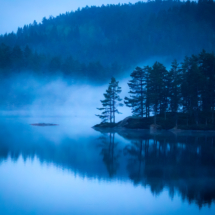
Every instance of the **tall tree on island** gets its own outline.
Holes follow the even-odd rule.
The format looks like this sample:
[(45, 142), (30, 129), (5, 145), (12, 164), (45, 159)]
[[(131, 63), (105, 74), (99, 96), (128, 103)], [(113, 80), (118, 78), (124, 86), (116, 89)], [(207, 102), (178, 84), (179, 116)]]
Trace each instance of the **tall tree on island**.
[(168, 106), (168, 97), (169, 95), (167, 85), (168, 87), (168, 72), (163, 64), (159, 63), (160, 62), (155, 62), (151, 70), (150, 71), (149, 78), (148, 91), (149, 89), (150, 104), (152, 105), (154, 112), (154, 124), (156, 124), (156, 119), (157, 113), (164, 114), (166, 119), (166, 113)]
[(104, 107), (100, 108), (96, 108), (101, 111), (102, 111), (101, 115), (95, 115), (98, 116), (101, 120), (102, 118), (102, 123), (109, 121), (111, 123), (115, 123), (115, 114), (118, 113), (118, 114), (120, 113), (117, 108), (119, 106), (123, 106), (123, 104), (119, 102), (122, 101), (122, 100), (119, 95), (121, 92), (122, 91), (118, 84), (120, 83), (113, 77), (112, 77), (107, 90), (105, 91), (107, 92), (103, 94), (105, 98), (104, 100), (101, 100), (102, 106)]
[(120, 114), (120, 113), (117, 108), (119, 106), (123, 106), (123, 104), (121, 102), (122, 100), (119, 95), (121, 92), (122, 91), (118, 84), (119, 84), (119, 81), (116, 81), (114, 77), (111, 78), (111, 83), (109, 83), (109, 85), (111, 89), (111, 99), (112, 109), (111, 107), (112, 111), (113, 123), (115, 123), (115, 113)]
[(126, 105), (127, 106), (132, 108), (132, 112), (134, 116), (143, 117), (145, 114), (147, 118), (149, 115), (149, 104), (148, 99), (149, 99), (147, 94), (148, 90), (147, 86), (148, 82), (148, 75), (150, 68), (148, 66), (144, 68), (137, 67), (130, 75), (132, 79), (129, 81), (128, 85), (130, 89), (129, 93), (131, 94), (129, 99), (127, 96), (124, 101)]
[(102, 121), (102, 123), (104, 123), (108, 121), (111, 123), (112, 123), (112, 111), (111, 96), (111, 90), (110, 85), (106, 91), (107, 92), (103, 94), (105, 98), (104, 100), (100, 100), (102, 104), (103, 107), (101, 108), (96, 108), (101, 111), (102, 111), (101, 115), (95, 115), (98, 116)]
[[(205, 49), (204, 51), (203, 49), (202, 51), (199, 55), (199, 68), (201, 72), (204, 76), (205, 81), (204, 81), (202, 93), (202, 111), (206, 113), (209, 112), (207, 113), (211, 112), (212, 113), (211, 118), (212, 125), (214, 123), (214, 119), (215, 99), (215, 55), (214, 53), (206, 53)], [(206, 125), (207, 123), (207, 116), (206, 118)]]
[(194, 117), (195, 121), (195, 122), (198, 126), (199, 120), (199, 116), (198, 118), (199, 113), (202, 108), (202, 94), (205, 81), (206, 80), (202, 73), (202, 72), (199, 67), (198, 57), (194, 55), (193, 55), (189, 58), (185, 57), (185, 59), (183, 63), (182, 64), (182, 72), (183, 76), (181, 88), (183, 105), (183, 109), (186, 114), (187, 112), (187, 125), (188, 123), (189, 117)]
[(179, 107), (181, 104), (181, 79), (182, 81), (181, 71), (179, 67), (179, 65), (175, 59), (172, 63), (171, 68), (169, 74), (169, 83), (170, 81), (169, 87), (170, 105), (170, 110), (174, 113), (175, 113), (176, 123), (176, 127), (177, 129), (177, 125), (178, 115), (177, 115)]

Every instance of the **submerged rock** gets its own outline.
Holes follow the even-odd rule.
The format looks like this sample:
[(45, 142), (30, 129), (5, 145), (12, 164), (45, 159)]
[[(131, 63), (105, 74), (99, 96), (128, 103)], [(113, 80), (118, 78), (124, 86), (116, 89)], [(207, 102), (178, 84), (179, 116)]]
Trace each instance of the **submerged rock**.
[(30, 125), (34, 126), (58, 126), (58, 124), (46, 123), (35, 123)]

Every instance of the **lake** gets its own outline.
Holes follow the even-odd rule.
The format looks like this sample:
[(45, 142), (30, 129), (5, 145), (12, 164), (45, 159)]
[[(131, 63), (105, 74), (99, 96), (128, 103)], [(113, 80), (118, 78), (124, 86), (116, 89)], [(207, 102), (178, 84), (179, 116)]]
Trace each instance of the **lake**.
[[(90, 119), (66, 118), (57, 117), (53, 118), (47, 117), (40, 118), (34, 117), (1, 117), (0, 122), (0, 211), (0, 215), (15, 214), (86, 214), (90, 215), (101, 214), (189, 214), (215, 214), (215, 134), (211, 132), (188, 132), (176, 133), (165, 131), (161, 132), (139, 131), (131, 131), (121, 130), (117, 131), (109, 130), (97, 131), (90, 127), (95, 123)], [(33, 123), (55, 123), (60, 125), (43, 127), (29, 125)]]

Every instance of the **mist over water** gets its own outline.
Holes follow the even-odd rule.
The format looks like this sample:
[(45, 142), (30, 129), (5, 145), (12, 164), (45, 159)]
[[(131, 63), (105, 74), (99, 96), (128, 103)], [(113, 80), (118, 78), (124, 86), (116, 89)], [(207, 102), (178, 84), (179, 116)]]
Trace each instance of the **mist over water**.
[[(90, 120), (92, 124), (99, 123), (100, 119), (94, 115), (101, 113), (96, 108), (101, 107), (101, 102), (99, 101), (104, 99), (103, 95), (107, 89), (111, 78), (105, 82), (96, 84), (91, 82), (82, 81), (79, 79), (70, 79), (62, 77), (63, 76), (44, 77), (32, 75), (30, 72), (28, 73), (17, 72), (16, 75), (1, 78), (1, 84), (0, 99), (1, 97), (0, 112), (1, 116), (13, 116), (20, 117), (18, 116), (39, 117), (67, 117), (74, 120), (80, 119), (85, 119), (85, 123)], [(158, 57), (151, 58), (132, 67), (134, 68), (124, 72), (124, 74), (119, 76), (116, 73), (116, 80), (119, 81), (119, 85), (122, 89), (120, 95), (123, 104), (125, 96), (129, 96), (129, 88), (127, 83), (130, 79), (130, 74), (136, 66), (143, 67), (148, 65), (151, 66), (157, 61), (164, 63), (168, 70), (173, 59), (170, 57)], [(116, 114), (116, 121), (120, 121), (126, 117), (131, 115), (131, 109), (125, 106), (121, 107), (118, 107), (120, 114)]]
[[(1, 116), (29, 116), (33, 117), (40, 116), (46, 117), (50, 116), (63, 117), (73, 118), (73, 120), (78, 118), (88, 120), (99, 123), (101, 121), (94, 115), (100, 113), (96, 108), (102, 107), (100, 100), (104, 99), (103, 93), (105, 93), (109, 82), (100, 86), (96, 85), (88, 84), (82, 84), (68, 83), (62, 78), (51, 80), (47, 82), (31, 77), (26, 79), (15, 79), (9, 84), (8, 90), (10, 91), (5, 99), (7, 101), (1, 105)], [(117, 121), (122, 119), (131, 114), (129, 108), (123, 107), (118, 108), (122, 114), (117, 115)], [(127, 83), (127, 79), (123, 79), (119, 84), (122, 88), (121, 98), (124, 99), (125, 95), (127, 95), (128, 90)]]
[[(103, 94), (107, 88), (109, 81), (105, 84), (99, 85), (88, 83), (82, 83), (69, 82), (62, 78), (48, 79), (40, 79), (35, 77), (25, 76), (25, 78), (10, 78), (5, 82), (9, 95), (6, 105), (2, 104), (2, 108), (0, 120), (0, 134), (1, 138), (0, 149), (0, 199), (1, 203), (0, 214), (41, 214), (45, 213), (50, 214), (118, 214), (122, 213), (127, 214), (155, 214), (175, 214), (188, 213), (213, 214), (215, 210), (214, 203), (214, 193), (215, 185), (213, 181), (214, 172), (213, 168), (214, 160), (213, 154), (214, 146), (214, 137), (211, 133), (194, 135), (189, 133), (180, 137), (172, 133), (151, 133), (147, 131), (138, 133), (120, 132), (109, 132), (97, 131), (91, 128), (95, 124), (100, 123), (100, 119), (94, 115), (100, 113), (95, 109), (102, 106), (99, 100), (103, 99)], [(129, 91), (127, 83), (129, 79), (129, 74), (119, 80), (119, 84), (122, 88), (121, 99), (127, 96)], [(124, 106), (119, 108), (120, 114), (116, 116), (116, 121), (123, 119), (131, 114), (130, 109)], [(32, 123), (55, 123), (59, 125), (47, 127), (31, 126)], [(107, 200), (114, 207), (107, 207)], [(190, 176), (190, 171), (194, 177)]]
[[(152, 214), (184, 214), (188, 213), (213, 214), (215, 210), (214, 203), (214, 195), (215, 185), (213, 179), (215, 174), (213, 169), (214, 161), (214, 145), (215, 139), (212, 133), (188, 133), (180, 135), (169, 132), (152, 133), (148, 131), (139, 131), (139, 133), (123, 131), (106, 132), (92, 129), (93, 125), (100, 123), (100, 119), (94, 115), (100, 113), (96, 108), (101, 107), (100, 100), (104, 99), (104, 94), (110, 80), (103, 84), (83, 83), (78, 80), (68, 80), (61, 77), (43, 78), (25, 74), (2, 79), (2, 87), (5, 91), (1, 91), (0, 95), (2, 100), (0, 116), (0, 134), (1, 138), (0, 149), (0, 201), (4, 204), (0, 205), (0, 214), (44, 214), (97, 214)], [(116, 78), (122, 88), (121, 98), (128, 96), (129, 88), (127, 84), (130, 79), (130, 71), (126, 71), (123, 77)], [(117, 122), (131, 115), (131, 109), (125, 106), (118, 108), (121, 113), (116, 116)], [(32, 126), (33, 123), (54, 123), (58, 125), (48, 127)], [(141, 63), (137, 66), (153, 65), (154, 59), (145, 63)], [(160, 58), (159, 62), (164, 62), (166, 58)], [(113, 207), (107, 207), (107, 201)]]
[[(25, 214), (33, 213), (40, 214), (46, 213), (51, 214), (118, 214), (122, 213), (127, 214), (175, 214), (190, 213), (213, 214), (215, 209), (214, 204), (214, 193), (215, 185), (213, 179), (215, 173), (213, 168), (214, 162), (213, 154), (215, 138), (212, 133), (203, 133), (193, 134), (189, 132), (183, 135), (176, 135), (170, 132), (149, 133), (149, 131), (133, 133), (124, 131), (112, 132), (97, 131), (91, 128), (92, 122), (83, 118), (65, 117), (1, 117), (0, 124), (0, 134), (1, 138), (0, 151), (0, 214), (12, 214), (16, 213)], [(49, 127), (43, 127), (31, 126), (30, 123), (39, 121), (59, 123), (59, 126)], [(107, 202), (113, 205), (107, 208)]]

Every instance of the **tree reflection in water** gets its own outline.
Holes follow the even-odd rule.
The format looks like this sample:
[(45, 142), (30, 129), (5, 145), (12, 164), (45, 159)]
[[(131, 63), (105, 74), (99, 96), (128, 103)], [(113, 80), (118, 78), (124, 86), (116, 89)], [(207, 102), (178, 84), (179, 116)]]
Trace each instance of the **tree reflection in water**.
[(110, 177), (112, 178), (116, 173), (118, 168), (119, 168), (119, 159), (121, 152), (115, 148), (117, 148), (117, 143), (115, 143), (115, 134), (114, 132), (110, 132), (107, 136), (107, 134), (101, 137), (100, 136), (101, 143), (100, 141), (99, 147), (101, 147), (101, 154), (103, 157), (103, 161), (106, 167)]
[(131, 144), (127, 145), (124, 149), (124, 153), (128, 158), (127, 168), (130, 179), (133, 180), (135, 184), (140, 184), (144, 186), (149, 186), (153, 194), (158, 195), (166, 187), (169, 191), (170, 198), (173, 198), (176, 192), (180, 194), (183, 200), (187, 199), (189, 203), (194, 202), (201, 208), (204, 204), (210, 205), (215, 199), (215, 154), (214, 137), (205, 135), (195, 136), (181, 136), (173, 135), (167, 136), (160, 134), (162, 135), (147, 135), (140, 137), (135, 140), (131, 140)]
[[(145, 187), (150, 187), (151, 192), (155, 195), (159, 195), (164, 189), (168, 189), (170, 198), (174, 198), (175, 194), (179, 194), (184, 202), (185, 199), (190, 203), (196, 203), (200, 208), (204, 205), (210, 206), (215, 200), (215, 145), (214, 143), (215, 137), (213, 133), (201, 132), (186, 132), (179, 134), (175, 134), (171, 132), (165, 132), (151, 133), (148, 131), (132, 131), (120, 130), (115, 133), (130, 141), (130, 143), (123, 148), (124, 162), (127, 162), (126, 166), (128, 177), (133, 181), (134, 185), (141, 185)], [(103, 160), (106, 165), (109, 172), (116, 174), (117, 166), (119, 166), (117, 155), (113, 156), (111, 149), (111, 145), (114, 149), (114, 134), (109, 131), (99, 131), (110, 135), (110, 140), (108, 145), (107, 141), (102, 150)], [(123, 162), (123, 158), (119, 161)]]
[[(95, 147), (95, 141), (96, 136), (89, 137), (83, 133), (79, 136), (62, 136), (57, 145), (46, 137), (46, 136), (36, 132), (36, 128), (30, 129), (15, 127), (18, 132), (12, 132), (16, 129), (6, 129), (1, 126), (0, 133), (1, 138), (0, 147), (0, 163), (9, 159), (16, 161), (21, 157), (25, 160), (37, 158), (42, 163), (51, 163), (58, 167), (69, 170), (73, 173), (83, 177), (92, 178), (96, 178), (99, 180), (111, 180), (116, 179), (122, 181), (130, 180), (135, 185), (140, 185), (144, 187), (149, 187), (151, 191), (154, 195), (159, 195), (164, 189), (168, 189), (171, 199), (178, 193), (184, 201), (185, 200), (191, 203), (196, 203), (200, 208), (204, 205), (211, 205), (215, 200), (215, 134), (208, 132), (183, 132), (179, 134), (175, 134), (171, 132), (158, 132), (150, 133), (150, 131), (120, 130), (116, 131), (110, 130), (101, 131), (102, 137), (96, 141), (97, 147)], [(47, 132), (47, 137), (51, 134)], [(50, 133), (54, 136), (56, 134)]]

